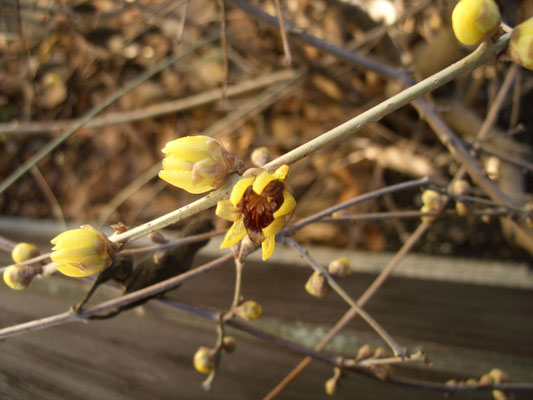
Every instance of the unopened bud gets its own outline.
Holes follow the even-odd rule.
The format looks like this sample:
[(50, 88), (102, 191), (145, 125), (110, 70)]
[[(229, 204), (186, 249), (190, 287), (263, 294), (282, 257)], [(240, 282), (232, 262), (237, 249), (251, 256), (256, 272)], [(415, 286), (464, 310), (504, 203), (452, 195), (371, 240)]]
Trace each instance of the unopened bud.
[(504, 371), (498, 368), (494, 368), (487, 374), (493, 379), (494, 383), (499, 384), (508, 380), (508, 374)]
[(504, 392), (500, 390), (495, 389), (493, 390), (492, 391), (492, 395), (494, 399), (495, 400), (507, 400), (508, 398)]
[(468, 385), (473, 386), (477, 386), (477, 379), (473, 378), (471, 378), (466, 381), (467, 386)]
[(20, 263), (28, 260), (32, 258), (37, 257), (40, 253), (39, 249), (34, 245), (29, 243), (21, 242), (14, 246), (11, 254), (12, 258), (15, 263)]
[(22, 290), (29, 286), (33, 278), (38, 272), (36, 268), (31, 266), (23, 266), (11, 265), (4, 270), (3, 278), (5, 283), (11, 288), (15, 290)]
[(373, 356), (374, 359), (378, 359), (385, 358), (389, 355), (388, 354), (387, 350), (383, 347), (380, 346), (375, 349)]
[(513, 61), (528, 69), (533, 70), (533, 18), (530, 18), (514, 28), (511, 37), (509, 47), (510, 56)]
[(215, 367), (215, 354), (213, 350), (205, 346), (201, 346), (196, 352), (193, 359), (193, 365), (197, 371), (203, 374), (207, 374), (213, 371)]
[(445, 382), (445, 384), (446, 386), (453, 387), (457, 386), (457, 381), (455, 379), (451, 379)]
[(470, 185), (467, 180), (461, 179), (456, 181), (455, 181), (452, 186), (452, 193), (456, 195), (463, 195), (467, 193), (470, 189)]
[(234, 309), (235, 314), (248, 321), (253, 321), (259, 318), (262, 314), (262, 306), (258, 303), (252, 300), (248, 300), (236, 307)]
[(436, 191), (430, 189), (423, 191), (422, 195), (421, 200), (422, 198), (422, 203), (427, 206), (432, 210), (430, 211), (440, 211), (443, 205), (443, 200), (441, 194)]
[(337, 388), (338, 379), (334, 377), (332, 377), (326, 381), (324, 387), (325, 391), (328, 396), (334, 396), (336, 392)]
[(123, 233), (128, 230), (128, 228), (124, 223), (119, 221), (115, 224), (110, 225), (115, 232), (115, 233), (119, 234)]
[(334, 260), (329, 264), (328, 269), (329, 274), (334, 277), (342, 278), (350, 275), (351, 271), (350, 264), (348, 258), (344, 257), (339, 259)]
[(488, 176), (491, 180), (497, 180), (500, 176), (500, 171), (501, 161), (496, 157), (491, 157), (489, 158), (488, 158), (485, 164), (485, 169)]
[(258, 167), (262, 167), (263, 166), (270, 161), (270, 154), (268, 148), (263, 146), (263, 147), (256, 148), (252, 153), (251, 156), (251, 160), (254, 166)]
[(365, 344), (359, 348), (357, 355), (355, 359), (355, 363), (360, 361), (366, 359), (370, 357), (374, 354), (374, 347), (369, 344)]
[[(430, 223), (434, 222), (437, 218), (437, 216), (435, 215), (422, 215), (421, 218), (422, 222), (426, 223)], [(435, 212), (433, 211), (430, 206), (426, 205), (424, 205), (420, 208), (420, 212), (425, 213)]]
[(498, 7), (494, 0), (461, 0), (455, 7), (452, 14), (452, 25), (455, 36), (460, 42), (466, 45), (475, 45), (490, 38), (498, 29), (501, 21), (500, 14)]
[(478, 382), (478, 385), (481, 386), (489, 386), (494, 384), (494, 380), (493, 379), (489, 374), (486, 374), (482, 375)]
[(464, 217), (468, 215), (469, 211), (469, 207), (468, 206), (465, 202), (457, 201), (455, 206), (458, 216)]
[(164, 244), (168, 242), (168, 241), (162, 233), (158, 231), (153, 231), (155, 232), (151, 232), (148, 237), (152, 242), (160, 244)]
[(325, 276), (315, 271), (310, 277), (307, 282), (305, 286), (306, 291), (311, 295), (320, 299), (324, 297), (329, 293), (331, 289), (329, 285)]
[(237, 347), (237, 343), (234, 337), (230, 336), (225, 336), (223, 339), (223, 350), (227, 353), (229, 354), (234, 352), (235, 351)]

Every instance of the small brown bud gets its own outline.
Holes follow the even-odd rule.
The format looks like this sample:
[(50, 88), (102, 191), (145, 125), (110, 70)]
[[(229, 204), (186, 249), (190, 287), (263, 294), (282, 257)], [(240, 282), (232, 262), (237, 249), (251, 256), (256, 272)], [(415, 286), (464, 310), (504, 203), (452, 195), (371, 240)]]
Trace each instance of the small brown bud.
[(112, 224), (111, 226), (112, 228), (117, 234), (124, 233), (129, 228), (122, 222), (117, 222), (116, 224)]
[(328, 271), (330, 275), (334, 277), (343, 278), (350, 275), (351, 271), (350, 264), (348, 258), (344, 257), (332, 261), (328, 266)]
[(203, 374), (207, 374), (213, 371), (215, 367), (215, 352), (211, 349), (205, 346), (201, 346), (196, 352), (193, 359), (193, 365), (197, 371)]
[(253, 321), (259, 318), (262, 314), (262, 306), (258, 303), (252, 300), (248, 300), (233, 309), (234, 313), (247, 321)]
[(160, 244), (164, 244), (168, 242), (168, 240), (162, 233), (158, 231), (153, 231), (155, 232), (151, 232), (148, 237), (152, 242)]
[(270, 161), (270, 154), (268, 148), (263, 146), (263, 147), (256, 148), (252, 153), (251, 156), (251, 160), (254, 166), (258, 167), (262, 167), (263, 166)]
[(230, 336), (225, 336), (223, 339), (223, 349), (226, 353), (230, 354), (234, 352), (235, 351), (237, 347), (237, 343), (234, 337)]
[(315, 271), (310, 277), (307, 282), (305, 286), (306, 291), (311, 295), (320, 299), (324, 297), (329, 293), (331, 289), (329, 285), (325, 276)]
[(374, 347), (369, 344), (365, 344), (359, 348), (357, 355), (355, 359), (355, 363), (368, 358), (374, 355)]

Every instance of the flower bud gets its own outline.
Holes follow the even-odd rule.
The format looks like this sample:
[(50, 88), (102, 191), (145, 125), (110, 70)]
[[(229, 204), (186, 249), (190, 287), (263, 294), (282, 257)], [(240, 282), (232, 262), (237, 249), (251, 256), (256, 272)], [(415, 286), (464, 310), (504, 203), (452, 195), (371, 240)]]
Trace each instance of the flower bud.
[(229, 354), (233, 353), (236, 349), (237, 347), (237, 343), (234, 337), (230, 336), (224, 336), (223, 341), (223, 351)]
[(12, 289), (17, 290), (22, 290), (29, 286), (33, 278), (38, 272), (37, 268), (30, 266), (23, 266), (11, 265), (4, 270), (3, 278), (5, 283)]
[(504, 392), (500, 390), (496, 389), (492, 390), (492, 395), (494, 399), (495, 400), (507, 400), (508, 398)]
[(429, 207), (431, 211), (440, 211), (443, 205), (443, 200), (441, 194), (436, 191), (428, 189), (423, 192), (421, 198), (423, 204)]
[(492, 377), (488, 374), (485, 374), (481, 376), (478, 382), (478, 385), (481, 386), (490, 386), (494, 384), (494, 381)]
[(501, 21), (500, 14), (497, 4), (492, 0), (461, 0), (455, 7), (452, 14), (452, 25), (455, 36), (460, 42), (466, 45), (476, 45), (482, 41), (487, 39), (497, 32)]
[[(437, 218), (437, 216), (433, 215), (425, 215), (421, 217), (422, 222), (426, 223), (430, 223), (434, 222)], [(435, 211), (431, 209), (431, 207), (427, 205), (423, 205), (420, 209), (420, 212), (425, 213), (433, 212)]]
[(259, 318), (262, 314), (262, 306), (258, 303), (252, 300), (248, 300), (233, 309), (234, 313), (247, 321), (253, 321)]
[(456, 195), (463, 195), (467, 193), (470, 189), (470, 185), (467, 180), (461, 179), (456, 181), (455, 181), (452, 186), (452, 193)]
[(259, 147), (254, 150), (251, 155), (251, 160), (254, 166), (259, 167), (261, 167), (270, 161), (270, 156), (269, 151), (267, 147)]
[(496, 157), (491, 157), (486, 160), (485, 164), (485, 168), (488, 176), (491, 180), (495, 180), (499, 179), (500, 175), (500, 171), (501, 163), (500, 159)]
[(215, 369), (215, 352), (211, 349), (205, 346), (201, 346), (196, 352), (193, 359), (193, 364), (196, 370), (200, 373), (204, 374), (208, 374)]
[(338, 378), (337, 380), (334, 376), (326, 381), (324, 386), (325, 392), (328, 396), (334, 396), (336, 392), (337, 388)]
[(73, 277), (82, 277), (91, 275), (107, 267), (111, 264), (111, 259), (118, 249), (118, 245), (108, 240), (106, 236), (89, 225), (83, 225), (78, 229), (68, 230), (55, 237), (51, 242), (54, 246), (53, 251), (50, 257), (52, 261), (58, 264), (57, 270), (65, 275)]
[(345, 257), (338, 259), (332, 261), (328, 266), (328, 271), (331, 276), (336, 277), (342, 278), (347, 276), (350, 275), (351, 271), (349, 260)]
[(155, 232), (151, 232), (148, 236), (150, 240), (154, 243), (160, 244), (164, 244), (168, 242), (168, 240), (162, 233), (158, 231), (153, 231)]
[(513, 61), (528, 69), (533, 70), (533, 18), (530, 18), (513, 29), (510, 40), (509, 49), (510, 56)]
[(159, 173), (160, 178), (175, 186), (194, 194), (203, 193), (219, 187), (223, 184), (226, 176), (243, 168), (243, 162), (232, 154), (228, 153), (220, 142), (207, 136), (187, 136), (168, 142), (162, 150), (165, 155), (162, 165), (162, 169)]
[(457, 201), (455, 206), (458, 216), (463, 217), (467, 216), (469, 212), (469, 208), (467, 204), (465, 202)]
[(329, 285), (325, 276), (315, 271), (310, 277), (307, 282), (305, 286), (305, 290), (311, 295), (320, 299), (324, 297), (329, 293), (331, 289)]
[(499, 384), (504, 382), (508, 380), (508, 374), (504, 371), (498, 368), (494, 368), (487, 374), (493, 379), (494, 383)]
[(468, 379), (465, 383), (467, 384), (465, 385), (476, 386), (477, 386), (477, 379), (473, 378)]
[(15, 263), (20, 263), (28, 260), (32, 258), (37, 257), (40, 253), (39, 249), (34, 245), (29, 243), (21, 242), (16, 244), (11, 253), (12, 258)]
[(370, 357), (374, 354), (374, 347), (369, 344), (365, 344), (359, 348), (357, 355), (355, 359), (355, 363), (360, 361), (366, 359)]
[(387, 350), (383, 347), (380, 346), (375, 349), (374, 353), (372, 358), (377, 359), (385, 358), (389, 355), (388, 354)]

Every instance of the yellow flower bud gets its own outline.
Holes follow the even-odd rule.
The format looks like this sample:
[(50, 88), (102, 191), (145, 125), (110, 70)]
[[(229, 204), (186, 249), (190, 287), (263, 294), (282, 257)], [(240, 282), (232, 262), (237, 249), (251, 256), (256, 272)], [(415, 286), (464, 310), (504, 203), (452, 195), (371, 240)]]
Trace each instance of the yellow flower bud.
[(220, 142), (207, 136), (187, 136), (168, 142), (162, 150), (165, 155), (159, 177), (170, 184), (195, 194), (202, 193), (218, 188), (222, 185), (227, 175), (242, 169), (242, 161), (226, 151)]
[(422, 195), (421, 200), (422, 198), (422, 203), (427, 206), (432, 210), (430, 211), (439, 211), (442, 206), (443, 202), (442, 197), (439, 193), (433, 190), (428, 189), (423, 192)]
[(331, 290), (329, 285), (325, 276), (315, 271), (310, 277), (306, 283), (305, 288), (307, 292), (311, 295), (320, 299), (326, 296)]
[(369, 344), (365, 344), (359, 348), (355, 361), (358, 362), (362, 360), (366, 359), (374, 355), (374, 347)]
[[(437, 218), (437, 216), (433, 215), (425, 215), (421, 217), (422, 222), (426, 223), (430, 223), (434, 222)], [(429, 205), (424, 205), (420, 208), (420, 212), (424, 213), (435, 212)]]
[(262, 307), (259, 303), (249, 300), (242, 303), (232, 310), (236, 313), (235, 314), (248, 321), (253, 321), (259, 318), (262, 314)]
[(455, 7), (452, 14), (452, 25), (455, 36), (460, 42), (466, 45), (475, 45), (491, 37), (498, 29), (501, 21), (500, 14), (497, 4), (492, 0), (461, 0)]
[(263, 147), (256, 148), (252, 153), (251, 156), (251, 160), (253, 164), (257, 167), (261, 167), (270, 161), (270, 154), (268, 148), (263, 146)]
[(498, 368), (493, 368), (488, 374), (493, 380), (496, 384), (499, 384), (504, 382), (508, 380), (508, 374), (504, 371)]
[(11, 288), (15, 290), (22, 290), (29, 286), (33, 278), (37, 273), (37, 269), (31, 266), (23, 266), (11, 265), (4, 270), (3, 278), (5, 283)]
[(527, 69), (533, 70), (533, 18), (530, 18), (513, 29), (511, 36), (509, 48), (509, 52), (512, 60)]
[(492, 395), (494, 400), (507, 400), (508, 398), (506, 394), (503, 391), (495, 389), (493, 390), (492, 391)]
[(205, 346), (201, 346), (196, 352), (193, 359), (193, 365), (197, 371), (203, 374), (208, 374), (214, 370), (215, 366), (215, 355), (213, 350)]
[(467, 193), (470, 189), (470, 185), (466, 180), (462, 179), (461, 179), (454, 182), (452, 188), (452, 193), (456, 195), (463, 195)]
[(324, 386), (325, 392), (328, 396), (334, 396), (336, 392), (337, 388), (337, 384), (338, 380), (334, 376), (326, 381)]
[(83, 225), (79, 229), (75, 229), (64, 232), (54, 238), (51, 243), (55, 245), (53, 248), (53, 252), (50, 257), (52, 261), (59, 264), (56, 269), (67, 276), (78, 277), (82, 277), (91, 275), (109, 266), (111, 262), (111, 258), (115, 253), (118, 247), (116, 244), (108, 240), (104, 234), (96, 230), (91, 225)]
[(229, 354), (233, 353), (236, 349), (237, 347), (237, 343), (234, 337), (230, 336), (224, 336), (223, 341), (223, 351)]
[(11, 254), (13, 259), (16, 263), (20, 263), (30, 259), (36, 257), (40, 254), (39, 249), (34, 245), (29, 243), (19, 242), (13, 249)]
[(338, 259), (332, 261), (328, 266), (328, 271), (331, 276), (336, 277), (342, 278), (347, 276), (350, 275), (351, 271), (349, 260), (345, 257)]

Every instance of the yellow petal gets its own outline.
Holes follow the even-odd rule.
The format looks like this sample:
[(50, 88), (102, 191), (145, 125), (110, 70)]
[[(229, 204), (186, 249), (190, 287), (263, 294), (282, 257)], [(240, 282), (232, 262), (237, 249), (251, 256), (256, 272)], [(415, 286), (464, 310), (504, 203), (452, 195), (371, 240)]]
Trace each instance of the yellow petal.
[(265, 237), (272, 236), (273, 236), (281, 230), (284, 226), (286, 222), (286, 218), (284, 217), (279, 217), (281, 218), (276, 218), (271, 224), (264, 228), (262, 230)]
[(83, 258), (96, 255), (94, 249), (87, 248), (87, 249), (59, 250), (53, 251), (50, 257), (53, 262), (64, 265), (67, 264), (78, 264)]
[(290, 214), (293, 210), (295, 208), (296, 202), (294, 198), (289, 192), (284, 190), (283, 193), (284, 200), (281, 206), (278, 210), (275, 211), (273, 215), (275, 219), (280, 217), (283, 216)]
[(55, 267), (58, 271), (67, 276), (74, 277), (85, 277), (93, 274), (95, 272), (84, 271), (72, 265), (59, 265)]
[(275, 246), (275, 237), (273, 236), (267, 236), (263, 242), (262, 243), (262, 260), (266, 260), (273, 254)]
[(227, 200), (218, 201), (216, 211), (216, 215), (229, 221), (233, 222), (240, 218), (237, 208), (233, 205), (229, 199)]
[(235, 206), (239, 203), (248, 187), (253, 183), (254, 179), (254, 177), (250, 177), (246, 178), (241, 178), (234, 186), (231, 193), (230, 198), (231, 203)]
[(196, 185), (193, 184), (192, 179), (191, 172), (181, 171), (169, 171), (163, 170), (159, 172), (159, 177), (172, 185), (183, 189), (193, 194), (204, 193), (212, 189), (211, 185), (207, 184), (207, 185), (202, 182)]
[(223, 242), (220, 247), (222, 249), (230, 247), (242, 239), (243, 239), (246, 234), (246, 230), (242, 219), (234, 222), (231, 228), (227, 232)]
[(275, 178), (279, 180), (284, 180), (286, 177), (289, 171), (289, 167), (287, 165), (283, 165), (276, 169), (276, 171), (274, 173)]
[(185, 160), (181, 158), (177, 157), (173, 155), (169, 155), (163, 159), (162, 166), (163, 170), (180, 171), (191, 171), (194, 165), (194, 162)]
[(196, 162), (202, 159), (209, 157), (208, 151), (206, 143), (209, 137), (205, 136), (188, 136), (168, 142), (162, 150), (163, 154), (171, 154), (176, 157), (184, 159), (184, 160)]
[(262, 172), (262, 173), (257, 176), (253, 184), (252, 188), (255, 193), (260, 194), (261, 194), (266, 186), (271, 182), (276, 179), (275, 176), (265, 171)]
[(95, 273), (103, 269), (108, 266), (109, 262), (108, 263), (109, 259), (105, 259), (97, 255), (93, 255), (81, 259), (80, 264), (82, 264), (84, 268), (87, 272), (91, 271), (91, 273)]
[(76, 249), (81, 249), (86, 248), (93, 247), (95, 236), (99, 233), (95, 233), (94, 228), (93, 230), (85, 229), (75, 229), (64, 232), (57, 236), (53, 239), (51, 241), (52, 244), (56, 245), (53, 250), (61, 248)]

